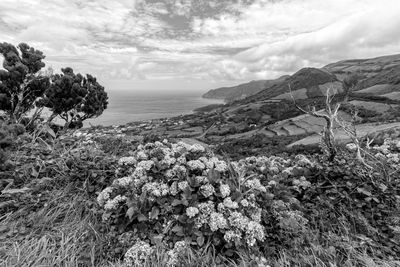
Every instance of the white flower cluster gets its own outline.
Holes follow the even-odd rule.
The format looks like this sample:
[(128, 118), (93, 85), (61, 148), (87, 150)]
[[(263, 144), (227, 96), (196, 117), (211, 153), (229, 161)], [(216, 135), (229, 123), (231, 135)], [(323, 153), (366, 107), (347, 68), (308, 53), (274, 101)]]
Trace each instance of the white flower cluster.
[[(265, 232), (264, 228), (260, 223), (249, 218), (238, 212), (232, 212), (228, 218), (229, 223), (231, 227), (230, 229), (234, 228), (233, 232), (235, 233), (234, 238), (239, 238), (244, 237), (248, 246), (254, 246), (257, 240), (262, 242), (265, 238)], [(238, 233), (244, 233), (239, 236)], [(231, 235), (229, 238), (233, 238)]]
[(205, 184), (200, 187), (200, 191), (204, 197), (208, 198), (209, 197), (215, 193), (215, 191), (214, 187), (210, 184)]
[(210, 220), (208, 223), (211, 230), (211, 231), (215, 232), (216, 231), (219, 229), (223, 230), (223, 229), (227, 228), (227, 221), (223, 215), (223, 214), (215, 212), (212, 212), (210, 216)]
[(208, 178), (205, 176), (196, 176), (195, 179), (198, 184), (204, 184), (209, 182)]
[(137, 155), (138, 160), (147, 160), (148, 158), (147, 154), (143, 151), (139, 151), (138, 150)]
[(184, 191), (187, 187), (188, 189), (189, 185), (187, 181), (182, 181), (178, 183), (178, 188), (182, 191)]
[(302, 190), (304, 190), (310, 187), (311, 185), (311, 183), (303, 176), (298, 179), (294, 179), (292, 182), (295, 189), (296, 190), (300, 192)]
[(110, 195), (113, 191), (113, 187), (109, 187), (105, 188), (102, 192), (101, 191), (97, 198), (97, 202), (98, 202), (100, 206), (104, 206), (105, 203), (109, 200), (110, 196)]
[[(254, 203), (246, 199), (241, 200), (240, 203), (244, 209), (239, 211), (240, 207), (238, 202), (232, 200), (230, 197), (226, 197), (223, 202), (218, 204), (218, 213), (215, 209), (215, 203), (211, 201), (198, 204), (198, 213), (196, 217), (196, 227), (200, 228), (207, 225), (212, 232), (221, 231), (224, 233), (224, 238), (226, 242), (231, 242), (238, 243), (243, 238), (245, 239), (248, 246), (254, 246), (257, 241), (263, 241), (265, 237), (264, 227), (260, 224), (261, 220), (261, 208), (257, 207)], [(245, 213), (249, 215), (249, 217), (245, 215)]]
[(181, 257), (182, 257), (185, 250), (188, 246), (185, 241), (179, 241), (174, 244), (174, 248), (173, 249), (168, 251), (167, 253), (168, 257), (168, 260), (166, 265), (169, 267), (172, 267), (179, 266), (180, 258)]
[(107, 201), (104, 206), (104, 209), (107, 210), (114, 210), (118, 208), (120, 204), (126, 201), (127, 199), (127, 197), (125, 196), (117, 195), (115, 198), (107, 200)]
[(230, 194), (230, 189), (229, 185), (225, 184), (221, 184), (220, 187), (220, 192), (223, 198), (225, 198), (229, 196)]
[(207, 158), (205, 157), (200, 157), (199, 160), (203, 162), (205, 164), (208, 169), (212, 169), (221, 173), (223, 173), (227, 172), (228, 168), (228, 166), (226, 162), (222, 160), (220, 160), (216, 157)]
[(259, 179), (255, 178), (256, 179), (249, 179), (245, 181), (244, 186), (245, 186), (250, 189), (255, 190), (262, 192), (266, 192), (267, 190), (261, 183)]
[(170, 191), (170, 187), (166, 184), (164, 183), (154, 182), (150, 182), (145, 184), (144, 184), (142, 188), (142, 193), (146, 193), (150, 198), (150, 199), (154, 200), (156, 198), (168, 195)]
[(372, 149), (372, 153), (375, 157), (375, 158), (384, 162), (388, 164), (392, 169), (397, 170), (400, 168), (400, 139), (385, 139), (383, 144), (379, 146), (374, 146)]
[(198, 214), (199, 212), (198, 208), (194, 207), (189, 207), (186, 209), (186, 213), (189, 218), (192, 218)]
[(120, 158), (118, 162), (120, 166), (121, 165), (132, 165), (136, 164), (136, 160), (135, 157), (123, 157), (121, 158)]
[(199, 203), (198, 206), (199, 212), (199, 216), (196, 217), (196, 227), (199, 228), (208, 223), (210, 215), (215, 211), (214, 203), (212, 201), (208, 201), (208, 202)]
[(124, 256), (124, 263), (128, 266), (144, 266), (148, 259), (151, 254), (153, 253), (154, 249), (147, 243), (143, 241), (138, 241), (138, 242), (134, 244), (131, 248), (128, 249)]
[(192, 160), (187, 162), (187, 165), (190, 170), (199, 170), (201, 171), (205, 169), (206, 167), (204, 163), (203, 163), (199, 160)]
[(140, 161), (137, 165), (137, 167), (142, 168), (147, 171), (151, 170), (151, 169), (154, 165), (154, 161), (150, 160), (143, 160), (145, 161)]
[(222, 204), (224, 208), (231, 209), (238, 209), (239, 207), (238, 203), (236, 201), (232, 201), (230, 197), (228, 197), (224, 199), (223, 203), (219, 203)]

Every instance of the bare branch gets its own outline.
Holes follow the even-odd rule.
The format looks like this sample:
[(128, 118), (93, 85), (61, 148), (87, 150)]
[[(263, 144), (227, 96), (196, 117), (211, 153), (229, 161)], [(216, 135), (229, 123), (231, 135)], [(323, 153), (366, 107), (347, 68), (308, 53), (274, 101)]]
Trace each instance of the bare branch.
[(337, 150), (334, 138), (334, 131), (333, 133), (334, 122), (337, 116), (340, 105), (336, 105), (332, 112), (331, 103), (334, 97), (330, 97), (330, 88), (327, 89), (326, 97), (325, 102), (325, 110), (326, 114), (322, 113), (316, 111), (316, 107), (314, 106), (308, 111), (300, 107), (296, 102), (291, 90), (290, 83), (289, 85), (289, 92), (294, 103), (297, 109), (303, 112), (303, 113), (308, 114), (315, 117), (322, 118), (325, 120), (326, 124), (321, 134), (323, 142), (328, 150), (329, 156), (329, 160), (333, 160), (337, 154)]

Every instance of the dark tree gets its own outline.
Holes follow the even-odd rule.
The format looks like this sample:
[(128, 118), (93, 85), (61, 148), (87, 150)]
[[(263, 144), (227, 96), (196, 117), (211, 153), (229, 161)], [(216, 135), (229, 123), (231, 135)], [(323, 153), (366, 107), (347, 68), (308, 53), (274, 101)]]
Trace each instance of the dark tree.
[(65, 126), (70, 127), (78, 128), (82, 126), (82, 121), (87, 119), (96, 117), (102, 114), (107, 107), (108, 101), (108, 96), (103, 87), (97, 82), (96, 78), (90, 75), (83, 76), (80, 74), (75, 74), (72, 68), (62, 69), (62, 74), (56, 74), (52, 76), (51, 84), (45, 93), (43, 100), (40, 104), (50, 109), (53, 112), (48, 121), (52, 121), (56, 116), (60, 116), (66, 122)]
[(22, 116), (34, 107), (36, 102), (43, 94), (46, 89), (49, 85), (49, 78), (42, 74), (41, 70), (45, 65), (42, 61), (45, 57), (41, 51), (35, 49), (24, 43), (19, 44), (17, 48), (13, 45), (8, 43), (0, 43), (0, 54), (4, 57), (3, 66), (4, 70), (0, 70), (0, 109), (6, 112), (9, 116), (12, 122), (16, 122), (20, 120)]

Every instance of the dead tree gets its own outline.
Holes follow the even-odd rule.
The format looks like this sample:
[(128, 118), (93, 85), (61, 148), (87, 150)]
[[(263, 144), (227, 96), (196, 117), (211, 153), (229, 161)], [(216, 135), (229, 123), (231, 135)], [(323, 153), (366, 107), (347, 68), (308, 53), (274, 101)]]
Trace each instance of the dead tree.
[[(332, 106), (332, 102), (335, 94), (330, 95), (330, 89), (329, 87), (326, 93), (325, 106), (324, 111), (317, 111), (315, 106), (313, 106), (307, 110), (299, 106), (296, 101), (292, 93), (290, 85), (289, 84), (289, 89), (291, 97), (297, 109), (301, 111), (306, 114), (308, 114), (314, 117), (321, 118), (325, 120), (325, 125), (321, 135), (322, 135), (322, 141), (326, 148), (328, 154), (328, 158), (331, 162), (336, 157), (337, 153), (337, 147), (335, 141), (334, 128), (334, 124), (337, 120), (338, 112), (342, 104), (338, 102)], [(345, 97), (346, 102), (348, 97)]]
[[(352, 141), (353, 144), (355, 145), (356, 155), (357, 160), (359, 161), (365, 166), (371, 169), (372, 169), (372, 167), (366, 163), (366, 162), (363, 155), (364, 153), (365, 156), (366, 152), (362, 147), (360, 139), (357, 134), (357, 130), (355, 126), (357, 118), (357, 111), (354, 111), (353, 115), (352, 113), (352, 121), (350, 122), (340, 120), (336, 118), (336, 122), (338, 125), (346, 134)], [(368, 138), (366, 144), (367, 149), (373, 141)]]

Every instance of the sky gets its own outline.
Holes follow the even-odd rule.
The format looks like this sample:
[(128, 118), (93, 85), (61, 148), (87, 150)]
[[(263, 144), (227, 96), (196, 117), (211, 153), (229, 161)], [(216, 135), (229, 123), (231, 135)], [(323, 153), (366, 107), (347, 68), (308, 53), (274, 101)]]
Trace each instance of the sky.
[(260, 79), (271, 79), (294, 72), (303, 67), (321, 67), (329, 63), (344, 59), (372, 57), (400, 53), (400, 1), (396, 0), (162, 0), (0, 0), (0, 42), (8, 42), (15, 45), (24, 42), (44, 52), (46, 66), (50, 66), (58, 73), (62, 67), (72, 67), (76, 72), (93, 74), (110, 90), (124, 89), (130, 90), (206, 90), (222, 86), (227, 86)]

